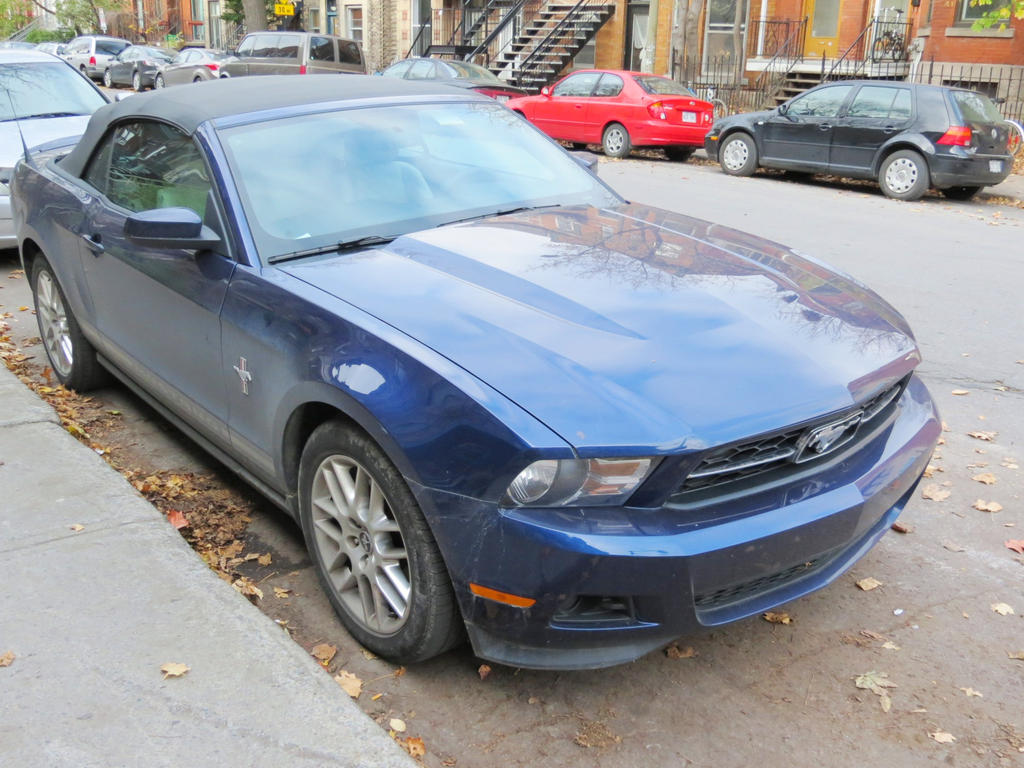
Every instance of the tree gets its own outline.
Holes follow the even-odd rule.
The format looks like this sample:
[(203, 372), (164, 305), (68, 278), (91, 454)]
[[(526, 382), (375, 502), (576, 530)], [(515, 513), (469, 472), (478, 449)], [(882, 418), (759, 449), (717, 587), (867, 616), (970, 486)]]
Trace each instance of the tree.
[(970, 5), (974, 7), (989, 7), (982, 17), (973, 23), (972, 29), (978, 30), (990, 28), (994, 26), (1001, 30), (1005, 30), (1013, 18), (1024, 21), (1024, 0), (971, 0)]
[(20, 0), (0, 0), (0, 39), (6, 39), (23, 27), (31, 20), (30, 9), (30, 3)]
[(676, 0), (675, 21), (673, 28), (672, 43), (673, 57), (676, 64), (674, 74), (676, 80), (683, 83), (690, 83), (697, 80), (700, 68), (700, 27), (699, 22), (707, 0)]

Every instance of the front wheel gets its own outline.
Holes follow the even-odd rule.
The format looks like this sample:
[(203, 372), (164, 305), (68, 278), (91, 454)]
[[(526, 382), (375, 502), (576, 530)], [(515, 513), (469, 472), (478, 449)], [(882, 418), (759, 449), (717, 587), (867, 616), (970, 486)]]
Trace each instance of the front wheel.
[(974, 197), (982, 188), (982, 186), (956, 186), (940, 190), (947, 199), (966, 201)]
[(629, 155), (632, 147), (631, 140), (628, 132), (625, 127), (617, 123), (613, 123), (605, 129), (602, 139), (602, 147), (605, 154), (610, 157), (617, 158), (623, 158)]
[(757, 149), (753, 139), (749, 134), (740, 132), (731, 135), (725, 139), (719, 149), (719, 158), (721, 167), (726, 174), (737, 176), (751, 176), (757, 168)]
[(50, 266), (42, 256), (37, 256), (31, 265), (31, 282), (40, 336), (50, 365), (61, 384), (70, 389), (85, 391), (96, 387), (103, 383), (106, 377), (97, 360), (95, 350), (85, 338), (71, 310)]
[(930, 185), (928, 168), (923, 156), (912, 150), (900, 150), (888, 156), (882, 164), (879, 172), (878, 181), (883, 192), (888, 197), (904, 201), (916, 201), (924, 195)]
[(157, 74), (154, 81), (154, 87), (157, 89), (161, 89), (165, 87), (165, 83), (164, 78), (162, 74)]
[(110, 88), (113, 86), (111, 73), (109, 69), (104, 71), (102, 80), (105, 87)]
[(367, 435), (339, 421), (330, 421), (315, 429), (302, 452), (299, 477), (300, 523), (320, 581), (340, 619), (352, 636), (369, 650), (400, 663), (415, 663), (442, 653), (461, 640), (462, 625), (447, 570), (431, 532), (413, 496), (397, 469)]
[(132, 76), (131, 84), (134, 91), (138, 92), (143, 89), (140, 72), (135, 71)]
[(677, 162), (684, 162), (688, 161), (696, 149), (692, 147), (669, 146), (664, 148), (664, 151), (668, 159)]

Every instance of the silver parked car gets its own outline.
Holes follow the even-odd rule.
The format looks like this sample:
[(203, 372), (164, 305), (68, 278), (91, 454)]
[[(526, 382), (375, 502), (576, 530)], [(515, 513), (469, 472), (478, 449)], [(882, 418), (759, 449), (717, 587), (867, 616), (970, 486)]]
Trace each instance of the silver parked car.
[(358, 42), (324, 34), (299, 32), (272, 32), (262, 31), (248, 34), (240, 43), (234, 57), (222, 64), (220, 77), (234, 77), (252, 75), (328, 74), (332, 73), (365, 74), (365, 62)]
[(130, 45), (110, 61), (104, 71), (103, 82), (106, 87), (114, 87), (120, 85), (129, 85), (137, 92), (154, 85), (155, 75), (172, 61), (174, 53), (165, 49), (142, 45)]
[(100, 90), (61, 60), (49, 54), (32, 50), (0, 49), (0, 97), (0, 248), (11, 248), (17, 245), (10, 208), (9, 184), (14, 166), (22, 156), (24, 146), (31, 148), (50, 141), (83, 134), (91, 113), (109, 102)]
[(233, 56), (228, 52), (216, 49), (194, 48), (186, 48), (179, 52), (172, 62), (158, 73), (155, 78), (154, 87), (159, 88), (196, 82), (218, 78), (222, 64)]
[(85, 35), (74, 38), (67, 44), (63, 56), (72, 66), (93, 79), (101, 79), (110, 61), (131, 44), (128, 40), (112, 37), (93, 35)]

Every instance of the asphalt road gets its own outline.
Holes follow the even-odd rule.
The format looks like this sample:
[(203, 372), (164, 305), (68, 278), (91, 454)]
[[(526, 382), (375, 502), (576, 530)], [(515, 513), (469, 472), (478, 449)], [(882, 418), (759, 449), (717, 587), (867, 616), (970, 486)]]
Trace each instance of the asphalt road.
[[(601, 163), (601, 176), (627, 197), (751, 231), (820, 258), (868, 283), (909, 317), (925, 356), (921, 371), (948, 425), (930, 483), (950, 493), (942, 502), (916, 496), (901, 518), (911, 533), (890, 533), (853, 571), (825, 590), (781, 608), (794, 622), (783, 626), (756, 618), (679, 641), (693, 656), (673, 659), (658, 651), (632, 664), (608, 670), (557, 674), (496, 668), (482, 681), (477, 661), (465, 647), (400, 674), (382, 660), (367, 659), (341, 628), (316, 584), (294, 525), (252, 493), (257, 507), (247, 533), (247, 551), (273, 553), (273, 566), (251, 571), (264, 590), (263, 610), (285, 622), (305, 648), (327, 641), (339, 648), (330, 670), (350, 670), (365, 682), (360, 704), (381, 723), (398, 716), (427, 745), (426, 765), (470, 767), (554, 765), (619, 766), (919, 766), (941, 761), (957, 766), (1024, 766), (1024, 663), (1007, 655), (1024, 649), (1024, 559), (1003, 546), (1007, 539), (1024, 539), (1022, 505), (1024, 444), (1024, 317), (1019, 296), (1024, 280), (1024, 210), (988, 202), (949, 203), (938, 197), (909, 205), (886, 200), (873, 187), (762, 177), (735, 180), (708, 166), (633, 160)], [(123, 411), (125, 433), (114, 450), (144, 470), (211, 471), (232, 485), (232, 478), (128, 393), (114, 387), (97, 395), (107, 407)], [(31, 304), (25, 279), (8, 279), (14, 255), (0, 253), (0, 312), (9, 311), (15, 337), (26, 342), (37, 334), (30, 313), (17, 307)], [(883, 711), (881, 696), (854, 683), (867, 672), (890, 682), (891, 710)], [(972, 509), (975, 500), (999, 501), (1004, 510), (994, 514)], [(854, 583), (870, 576), (883, 585), (863, 592)], [(970, 431), (996, 432), (991, 442), (970, 438)], [(272, 597), (273, 586), (293, 590), (286, 600)], [(996, 478), (990, 486), (970, 478), (985, 472)], [(1015, 612), (1005, 616), (992, 608), (1003, 602)]]

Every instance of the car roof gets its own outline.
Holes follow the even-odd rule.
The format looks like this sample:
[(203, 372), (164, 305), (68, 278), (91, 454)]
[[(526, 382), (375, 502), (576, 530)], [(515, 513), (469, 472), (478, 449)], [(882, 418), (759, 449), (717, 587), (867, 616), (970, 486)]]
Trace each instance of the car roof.
[(0, 49), (0, 64), (30, 63), (32, 62), (51, 63), (57, 61), (63, 62), (63, 60), (51, 54), (35, 49)]
[(298, 77), (282, 75), (211, 80), (186, 87), (159, 89), (140, 94), (100, 108), (92, 117), (82, 138), (60, 165), (69, 174), (80, 176), (94, 147), (111, 124), (127, 118), (157, 119), (172, 124), (191, 136), (201, 124), (222, 118), (302, 106), (350, 101), (390, 99), (398, 102), (417, 97), (459, 97), (465, 100), (483, 100), (487, 98), (435, 81), (416, 81), (361, 75), (322, 74)]

